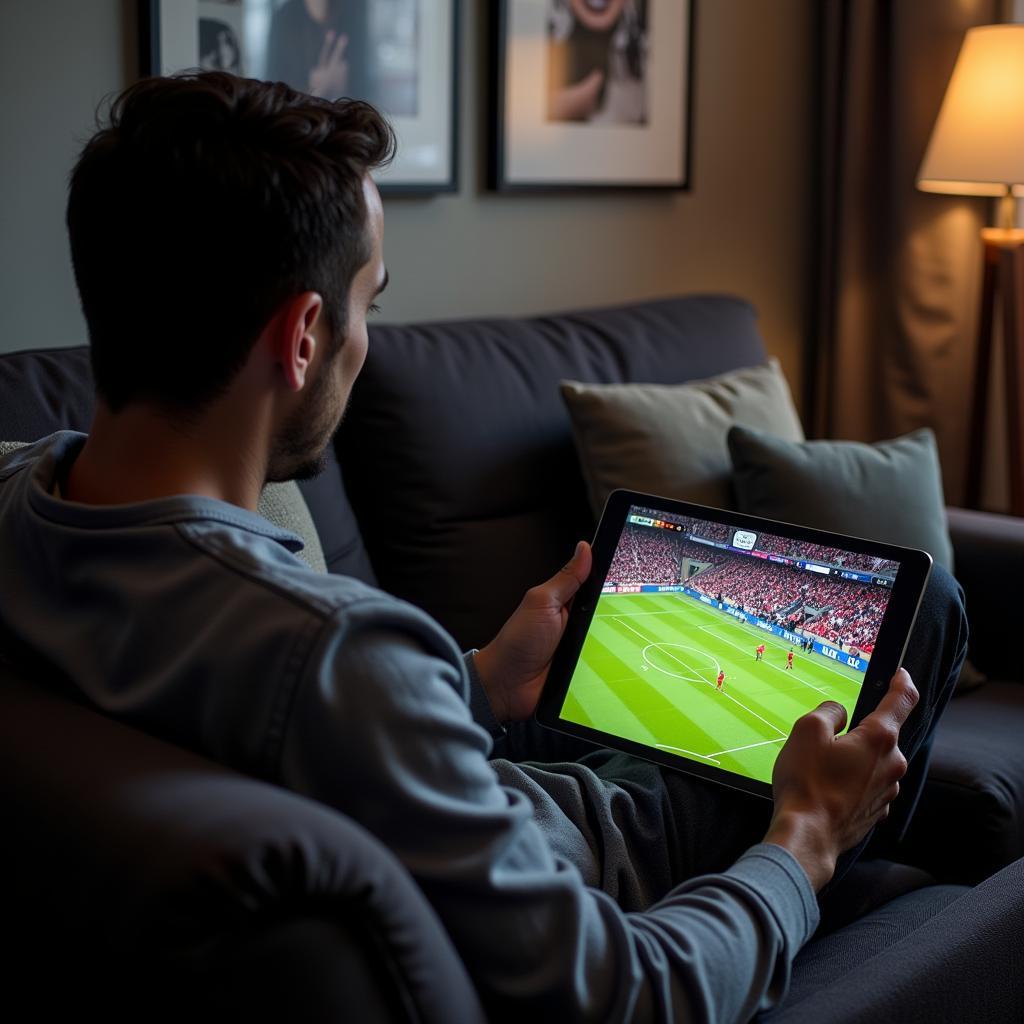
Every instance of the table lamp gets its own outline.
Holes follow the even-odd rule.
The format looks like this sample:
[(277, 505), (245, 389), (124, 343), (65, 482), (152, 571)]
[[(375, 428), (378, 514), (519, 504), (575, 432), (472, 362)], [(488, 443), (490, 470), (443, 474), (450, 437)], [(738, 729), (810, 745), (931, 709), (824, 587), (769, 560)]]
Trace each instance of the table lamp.
[(918, 175), (917, 187), (924, 191), (963, 195), (999, 197), (998, 227), (982, 229), (983, 255), (981, 305), (966, 473), (966, 506), (977, 508), (980, 502), (987, 419), (987, 402), (997, 304), (1001, 307), (1004, 345), (1010, 509), (1013, 515), (1024, 515), (1024, 245), (1024, 230), (1015, 227), (1017, 197), (1024, 195), (1024, 23), (976, 27), (967, 31)]

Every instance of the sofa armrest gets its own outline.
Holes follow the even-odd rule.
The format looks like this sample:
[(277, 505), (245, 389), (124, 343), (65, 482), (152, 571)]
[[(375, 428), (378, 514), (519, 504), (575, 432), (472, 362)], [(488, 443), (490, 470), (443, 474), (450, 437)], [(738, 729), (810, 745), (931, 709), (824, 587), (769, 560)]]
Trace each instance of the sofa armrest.
[(1022, 678), (1021, 664), (1015, 641), (1016, 631), (1019, 627), (1019, 581), (1024, 578), (1024, 518), (956, 508), (947, 508), (948, 523), (954, 550), (955, 576), (964, 588), (970, 629), (970, 658), (979, 669), (994, 678), (1017, 680)]
[[(819, 953), (819, 963), (797, 961), (794, 970), (809, 969), (830, 980), (813, 987), (802, 1000), (787, 1000), (778, 1013), (769, 1017), (773, 1024), (803, 1024), (810, 1021), (851, 1024), (867, 1021), (898, 1021), (902, 1024), (928, 1024), (935, 1021), (956, 1021), (960, 1024), (987, 1024), (992, 1021), (1024, 1020), (1024, 984), (1020, 981), (1023, 961), (1019, 924), (1024, 916), (1024, 861), (1017, 861), (972, 889), (967, 890), (915, 927), (907, 908), (921, 896), (930, 897), (927, 889), (900, 898), (863, 919), (861, 941), (878, 949), (874, 955), (851, 966), (850, 943), (841, 931), (823, 941), (831, 947)], [(958, 893), (956, 887), (935, 887), (931, 893)], [(898, 941), (888, 945), (884, 940), (885, 933), (899, 935)], [(804, 951), (814, 960), (814, 943)]]
[(8, 976), (45, 1018), (93, 1008), (102, 1019), (188, 1019), (201, 1004), (204, 1017), (273, 1019), (468, 1022), (484, 1020), (474, 987), (435, 913), (408, 872), (374, 837), (344, 815), (291, 792), (242, 775), (49, 693), (0, 666), (0, 804), (5, 811), (0, 867), (9, 885), (4, 917), (20, 942)]

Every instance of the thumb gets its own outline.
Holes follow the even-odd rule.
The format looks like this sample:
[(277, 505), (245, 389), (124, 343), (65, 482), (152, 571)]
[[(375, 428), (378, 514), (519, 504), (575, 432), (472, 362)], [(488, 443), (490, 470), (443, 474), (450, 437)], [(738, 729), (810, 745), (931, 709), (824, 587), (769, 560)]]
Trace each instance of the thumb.
[(832, 729), (833, 735), (838, 735), (847, 723), (847, 712), (845, 707), (841, 704), (835, 701), (824, 701), (815, 711), (824, 718)]
[(563, 567), (542, 587), (548, 600), (559, 607), (563, 606), (573, 597), (590, 573), (592, 564), (592, 554), (590, 546), (586, 541), (579, 541), (573, 555), (569, 562)]

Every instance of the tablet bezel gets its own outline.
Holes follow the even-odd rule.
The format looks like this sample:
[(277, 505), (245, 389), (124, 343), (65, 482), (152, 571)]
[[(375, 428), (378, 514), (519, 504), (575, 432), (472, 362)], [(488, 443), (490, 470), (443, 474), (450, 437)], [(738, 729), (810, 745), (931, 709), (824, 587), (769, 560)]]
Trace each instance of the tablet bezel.
[(893, 674), (902, 663), (933, 563), (927, 552), (725, 510), (703, 506), (629, 490), (616, 490), (608, 498), (592, 544), (594, 560), (591, 574), (576, 595), (536, 711), (536, 719), (542, 726), (715, 782), (771, 800), (771, 785), (722, 768), (707, 765), (560, 718), (560, 713), (630, 507), (638, 506), (723, 524), (733, 528), (746, 529), (897, 561), (900, 565), (849, 727), (853, 728), (879, 703)]

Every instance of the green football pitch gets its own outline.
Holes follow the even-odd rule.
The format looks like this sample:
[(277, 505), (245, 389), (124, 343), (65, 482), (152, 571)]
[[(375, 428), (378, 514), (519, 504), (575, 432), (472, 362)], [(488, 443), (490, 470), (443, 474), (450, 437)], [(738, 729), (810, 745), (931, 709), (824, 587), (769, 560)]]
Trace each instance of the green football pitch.
[[(826, 699), (841, 702), (852, 717), (864, 675), (824, 656), (795, 649), (793, 670), (786, 670), (788, 642), (681, 594), (602, 595), (561, 712), (564, 719), (769, 783), (775, 759), (794, 721)], [(762, 662), (755, 661), (755, 647), (764, 642), (766, 648)], [(723, 691), (715, 689), (719, 671), (726, 672)]]

